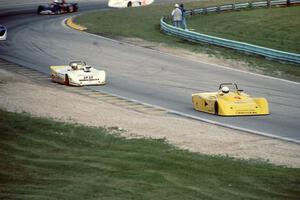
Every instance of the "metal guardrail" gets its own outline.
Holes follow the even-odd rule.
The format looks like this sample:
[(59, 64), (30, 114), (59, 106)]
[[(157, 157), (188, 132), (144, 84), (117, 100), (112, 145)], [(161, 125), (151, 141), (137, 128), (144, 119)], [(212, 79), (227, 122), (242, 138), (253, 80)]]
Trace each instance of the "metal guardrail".
[[(272, 59), (291, 62), (300, 64), (300, 54), (286, 52), (246, 43), (212, 36), (178, 28), (174, 26), (167, 24), (163, 16), (160, 21), (160, 26), (163, 31), (170, 35), (176, 36), (193, 42), (203, 42), (219, 46), (221, 46), (237, 50), (244, 52), (251, 53), (263, 56)], [(216, 6), (205, 8), (200, 8), (187, 11), (185, 15), (197, 14), (211, 12), (223, 11), (228, 10), (245, 8), (249, 8), (249, 6), (253, 7), (257, 7), (268, 6), (266, 2), (254, 2), (252, 3), (240, 3), (242, 4)], [(271, 6), (286, 5), (288, 1), (284, 0), (276, 0), (271, 2)], [(299, 3), (300, 5), (300, 0), (291, 0), (290, 3), (292, 4)]]
[[(188, 15), (193, 14), (201, 14), (211, 12), (215, 12), (231, 10), (243, 9), (248, 8), (249, 8), (267, 7), (269, 2), (265, 1), (260, 1), (258, 2), (241, 3), (233, 4), (229, 4), (218, 6), (213, 6), (204, 8), (200, 8), (191, 10), (189, 10), (185, 13)], [(274, 1), (270, 1), (270, 6), (282, 6), (287, 5), (300, 4), (300, 0), (289, 0), (291, 1), (285, 0), (272, 0)]]

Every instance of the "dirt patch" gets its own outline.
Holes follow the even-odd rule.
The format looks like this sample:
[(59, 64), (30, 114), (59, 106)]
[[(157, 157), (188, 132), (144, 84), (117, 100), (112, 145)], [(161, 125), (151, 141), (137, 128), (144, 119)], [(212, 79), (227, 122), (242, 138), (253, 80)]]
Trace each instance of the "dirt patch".
[(284, 165), (292, 167), (300, 167), (300, 145), (295, 144), (250, 134), (204, 123), (168, 115), (163, 115), (159, 116), (142, 113), (113, 105), (94, 98), (66, 91), (57, 87), (57, 88), (35, 83), (25, 77), (0, 69), (0, 108), (12, 112), (25, 112), (30, 113), (34, 116), (39, 116), (52, 118), (59, 121), (78, 123), (91, 126), (96, 126), (119, 127), (123, 130), (121, 134), (126, 137), (164, 138), (171, 143), (181, 148), (200, 153), (214, 155), (226, 155), (238, 158), (266, 160), (277, 165)]

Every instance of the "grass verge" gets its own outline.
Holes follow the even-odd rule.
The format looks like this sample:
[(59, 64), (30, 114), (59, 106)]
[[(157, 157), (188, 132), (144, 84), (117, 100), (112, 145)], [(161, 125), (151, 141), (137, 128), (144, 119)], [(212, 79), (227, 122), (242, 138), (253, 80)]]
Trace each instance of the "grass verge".
[(269, 8), (253, 9), (246, 9), (242, 11), (218, 13), (211, 13), (204, 15), (189, 18), (189, 25), (196, 30), (195, 31), (215, 36), (249, 43), (266, 47), (300, 54), (300, 6), (293, 7), (286, 7), (267, 9)]
[(285, 168), (258, 161), (250, 161), (236, 160), (225, 157), (215, 157), (202, 155), (178, 149), (168, 144), (164, 140), (124, 139), (115, 134), (109, 134), (112, 130), (101, 128), (95, 128), (56, 122), (47, 119), (33, 118), (28, 115), (11, 113), (0, 110), (0, 199), (115, 199), (238, 199), (298, 199), (300, 192), (300, 169)]
[[(81, 24), (88, 28), (89, 32), (113, 38), (124, 37), (140, 38), (152, 42), (162, 43), (170, 47), (186, 49), (193, 52), (199, 52), (209, 54), (216, 57), (231, 60), (243, 61), (247, 63), (247, 70), (249, 71), (300, 82), (300, 66), (296, 64), (278, 62), (267, 60), (259, 56), (254, 55), (250, 56), (228, 49), (205, 44), (196, 44), (181, 39), (166, 35), (160, 31), (159, 22), (161, 17), (169, 14), (173, 8), (173, 4), (167, 5), (153, 5), (145, 7), (105, 11), (89, 13), (81, 16), (75, 19), (76, 23)], [(272, 12), (279, 9), (277, 8), (272, 9), (260, 9), (252, 11), (246, 11), (230, 12), (218, 14), (210, 14), (205, 16), (201, 15), (186, 19), (189, 25), (196, 30), (202, 30), (202, 23), (207, 24), (203, 28), (206, 31), (217, 32), (220, 37), (225, 37), (230, 34), (235, 35), (240, 35), (234, 33), (243, 33), (242, 41), (246, 37), (253, 38), (252, 32), (246, 30), (251, 25), (254, 32), (256, 27), (253, 27), (253, 21), (260, 23), (260, 27), (259, 36), (259, 40), (271, 44), (276, 42), (270, 40), (270, 33), (272, 32), (272, 37), (276, 36), (280, 45), (282, 40), (285, 47), (281, 49), (289, 48), (290, 44), (293, 44), (292, 49), (299, 50), (299, 39), (293, 40), (299, 37), (299, 20), (296, 21), (284, 16), (289, 14), (288, 10), (280, 17), (280, 12)], [(186, 8), (197, 8), (212, 5), (221, 5), (233, 2), (230, 0), (213, 0), (211, 1), (204, 1), (185, 4)], [(256, 12), (261, 12), (261, 18), (268, 15), (269, 11), (281, 19), (279, 24), (272, 22), (272, 17), (268, 17), (264, 20), (255, 20), (249, 21), (248, 18), (257, 19)], [(211, 28), (217, 24), (207, 25), (212, 21), (217, 19), (224, 22), (218, 24), (217, 28)], [(296, 10), (294, 17), (299, 18), (298, 11), (300, 7), (294, 7), (292, 8), (279, 8), (282, 9), (289, 9)], [(228, 24), (236, 27), (233, 32), (227, 28)], [(242, 23), (234, 23), (239, 20), (240, 16), (244, 16)], [(223, 16), (228, 17), (232, 21), (223, 21)], [(294, 24), (286, 30), (287, 24)], [(273, 31), (268, 31), (271, 27)], [(251, 23), (248, 26), (247, 22)], [(265, 31), (260, 31), (264, 28)], [(242, 0), (240, 2), (247, 2)]]

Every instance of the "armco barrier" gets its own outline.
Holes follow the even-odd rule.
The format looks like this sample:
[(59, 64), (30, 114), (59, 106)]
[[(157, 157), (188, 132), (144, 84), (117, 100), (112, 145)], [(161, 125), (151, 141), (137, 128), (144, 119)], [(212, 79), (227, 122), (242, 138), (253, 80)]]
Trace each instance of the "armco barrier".
[[(208, 35), (186, 30), (181, 29), (168, 24), (165, 21), (164, 16), (160, 21), (160, 26), (163, 31), (170, 35), (176, 36), (190, 41), (197, 42), (203, 42), (211, 44), (225, 47), (245, 52), (260, 55), (269, 58), (284, 61), (296, 63), (300, 64), (300, 54), (286, 52), (268, 48), (250, 44), (221, 38)], [(201, 13), (221, 11), (235, 9), (246, 8), (250, 6), (253, 7), (261, 7), (262, 5), (267, 6), (267, 2), (254, 2), (252, 3), (246, 3), (231, 5), (216, 6), (205, 8), (200, 8), (187, 11), (186, 14), (197, 14)], [(271, 5), (287, 5), (287, 0), (277, 0), (275, 1), (271, 1)], [(291, 4), (296, 3), (300, 3), (300, 0), (291, 0), (290, 2)]]
[[(261, 1), (257, 2), (241, 3), (234, 4), (230, 4), (218, 6), (213, 6), (204, 8), (200, 8), (191, 10), (189, 10), (185, 13), (188, 15), (193, 14), (201, 14), (211, 12), (215, 12), (231, 10), (236, 10), (240, 9), (251, 8), (266, 7), (268, 6), (268, 2), (266, 1)], [(285, 0), (272, 0), (274, 1), (270, 1), (270, 6), (283, 6), (300, 4), (300, 0), (289, 0), (291, 1)]]

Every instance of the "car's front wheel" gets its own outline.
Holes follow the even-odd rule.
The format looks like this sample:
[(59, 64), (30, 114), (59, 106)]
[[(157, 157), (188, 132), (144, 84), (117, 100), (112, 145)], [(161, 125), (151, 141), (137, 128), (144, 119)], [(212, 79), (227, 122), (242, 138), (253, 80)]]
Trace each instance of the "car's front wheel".
[(55, 82), (55, 77), (52, 73), (51, 75), (51, 81), (54, 82)]
[(39, 6), (37, 10), (37, 14), (40, 14), (42, 12), (43, 8), (43, 6)]
[(128, 2), (127, 7), (132, 7), (132, 2), (130, 2), (132, 1)]
[(68, 86), (70, 85), (69, 80), (69, 79), (68, 75), (65, 75), (65, 80), (64, 84)]
[(215, 102), (214, 108), (216, 116), (217, 115), (220, 113), (218, 113), (219, 109), (218, 102)]
[(73, 6), (74, 11), (72, 12), (77, 12), (78, 10), (78, 6), (76, 5), (78, 4), (74, 5)]

